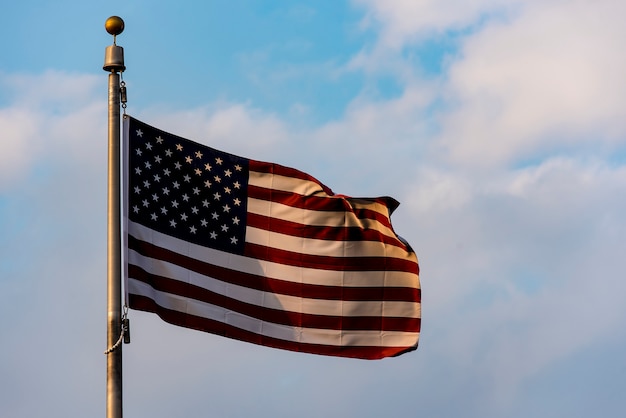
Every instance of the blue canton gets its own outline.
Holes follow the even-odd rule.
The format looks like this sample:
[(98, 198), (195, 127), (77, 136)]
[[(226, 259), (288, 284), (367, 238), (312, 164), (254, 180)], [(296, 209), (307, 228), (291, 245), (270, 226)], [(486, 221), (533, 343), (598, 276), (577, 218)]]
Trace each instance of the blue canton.
[(225, 153), (153, 128), (131, 118), (129, 129), (129, 193), (128, 215), (130, 220), (162, 233), (193, 243), (229, 252), (242, 253), (244, 248), (247, 207), (248, 159)]

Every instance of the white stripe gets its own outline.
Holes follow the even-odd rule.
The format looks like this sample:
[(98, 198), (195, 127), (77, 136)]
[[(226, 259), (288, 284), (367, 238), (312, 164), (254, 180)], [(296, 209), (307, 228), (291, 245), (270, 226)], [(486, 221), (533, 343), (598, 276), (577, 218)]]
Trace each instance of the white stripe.
[(410, 254), (403, 249), (396, 246), (374, 241), (342, 241), (313, 239), (287, 235), (256, 228), (247, 227), (246, 232), (246, 242), (248, 242), (273, 248), (318, 256), (339, 257), (376, 257), (380, 258), (385, 257), (413, 261)]
[(211, 264), (248, 273), (291, 282), (332, 286), (361, 287), (410, 287), (419, 288), (419, 281), (418, 276), (412, 273), (391, 271), (343, 271), (323, 270), (291, 266), (255, 259), (213, 249), (198, 245), (163, 234), (129, 220), (128, 225), (128, 231), (130, 235), (138, 239), (198, 260), (210, 260)]
[(174, 264), (160, 260), (146, 257), (130, 249), (128, 263), (137, 266), (150, 273), (187, 284), (191, 284), (223, 296), (261, 307), (291, 312), (330, 316), (375, 316), (420, 318), (419, 304), (411, 302), (385, 301), (351, 301), (310, 299), (261, 291), (221, 281), (219, 279), (203, 275)]
[(278, 175), (270, 173), (256, 172), (251, 170), (249, 173), (249, 185), (270, 189), (279, 190), (299, 194), (305, 196), (314, 196), (327, 197), (328, 195), (319, 184), (309, 180), (304, 180), (287, 176)]
[(393, 347), (406, 347), (415, 345), (419, 337), (419, 333), (392, 331), (351, 331), (314, 329), (275, 324), (266, 322), (211, 305), (200, 301), (191, 300), (155, 290), (150, 286), (140, 281), (129, 279), (129, 286), (130, 293), (144, 296), (155, 301), (161, 307), (187, 314), (218, 321), (253, 333), (286, 341), (334, 346), (370, 346)]

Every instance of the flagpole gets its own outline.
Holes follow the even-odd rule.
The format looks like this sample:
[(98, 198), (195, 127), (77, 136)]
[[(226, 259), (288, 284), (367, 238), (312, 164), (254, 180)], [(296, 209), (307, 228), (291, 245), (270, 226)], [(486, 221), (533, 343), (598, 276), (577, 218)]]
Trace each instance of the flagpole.
[(113, 35), (113, 45), (107, 47), (105, 51), (105, 60), (103, 69), (109, 73), (108, 92), (108, 177), (107, 236), (107, 372), (107, 385), (106, 418), (122, 418), (122, 345), (117, 341), (120, 337), (122, 326), (121, 285), (121, 242), (120, 219), (120, 72), (125, 71), (123, 52), (123, 48), (116, 45), (116, 36), (122, 33), (124, 29), (124, 23), (122, 19), (116, 16), (112, 16), (105, 22), (105, 28), (109, 34)]

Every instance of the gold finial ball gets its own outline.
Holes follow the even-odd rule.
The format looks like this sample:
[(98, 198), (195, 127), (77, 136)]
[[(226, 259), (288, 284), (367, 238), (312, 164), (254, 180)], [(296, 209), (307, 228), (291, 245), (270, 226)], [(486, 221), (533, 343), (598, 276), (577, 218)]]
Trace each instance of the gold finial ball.
[(120, 17), (116, 16), (111, 16), (106, 20), (105, 24), (105, 28), (108, 33), (114, 36), (118, 35), (122, 33), (124, 29), (124, 21)]

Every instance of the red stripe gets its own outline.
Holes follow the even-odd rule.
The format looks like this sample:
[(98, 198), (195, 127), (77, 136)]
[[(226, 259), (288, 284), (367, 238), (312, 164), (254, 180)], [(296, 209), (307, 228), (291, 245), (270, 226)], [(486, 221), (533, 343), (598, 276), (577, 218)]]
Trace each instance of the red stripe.
[(247, 225), (253, 227), (292, 236), (314, 239), (338, 241), (363, 241), (380, 242), (398, 247), (408, 251), (405, 244), (393, 237), (388, 236), (372, 229), (365, 229), (357, 227), (341, 227), (319, 226), (308, 225), (265, 216), (252, 213), (248, 213), (247, 218)]
[(142, 255), (174, 264), (203, 275), (216, 278), (224, 282), (253, 289), (286, 295), (312, 299), (340, 300), (349, 301), (390, 301), (421, 302), (421, 290), (411, 287), (354, 287), (328, 286), (291, 282), (242, 272), (213, 265), (202, 260), (198, 260), (146, 242), (141, 241), (128, 234), (128, 248), (136, 251)]
[(170, 294), (181, 296), (188, 299), (200, 301), (267, 322), (296, 327), (336, 330), (348, 330), (395, 331), (420, 332), (420, 318), (414, 318), (369, 316), (338, 316), (311, 314), (268, 308), (240, 301), (191, 284), (151, 274), (136, 266), (129, 265), (129, 278), (135, 279), (148, 284), (157, 290)]
[(164, 308), (156, 304), (156, 302), (148, 298), (136, 295), (130, 295), (131, 308), (155, 313), (165, 321), (172, 324), (211, 333), (238, 340), (274, 348), (278, 348), (292, 351), (323, 355), (365, 359), (378, 359), (395, 356), (415, 350), (418, 346), (400, 347), (352, 346), (334, 346), (293, 342), (265, 336), (237, 328), (227, 324), (205, 318), (182, 313)]
[(244, 250), (244, 255), (249, 257), (272, 262), (299, 267), (325, 270), (348, 271), (398, 271), (418, 274), (417, 263), (412, 260), (387, 257), (340, 257), (312, 255), (272, 248), (250, 243), (246, 243)]

